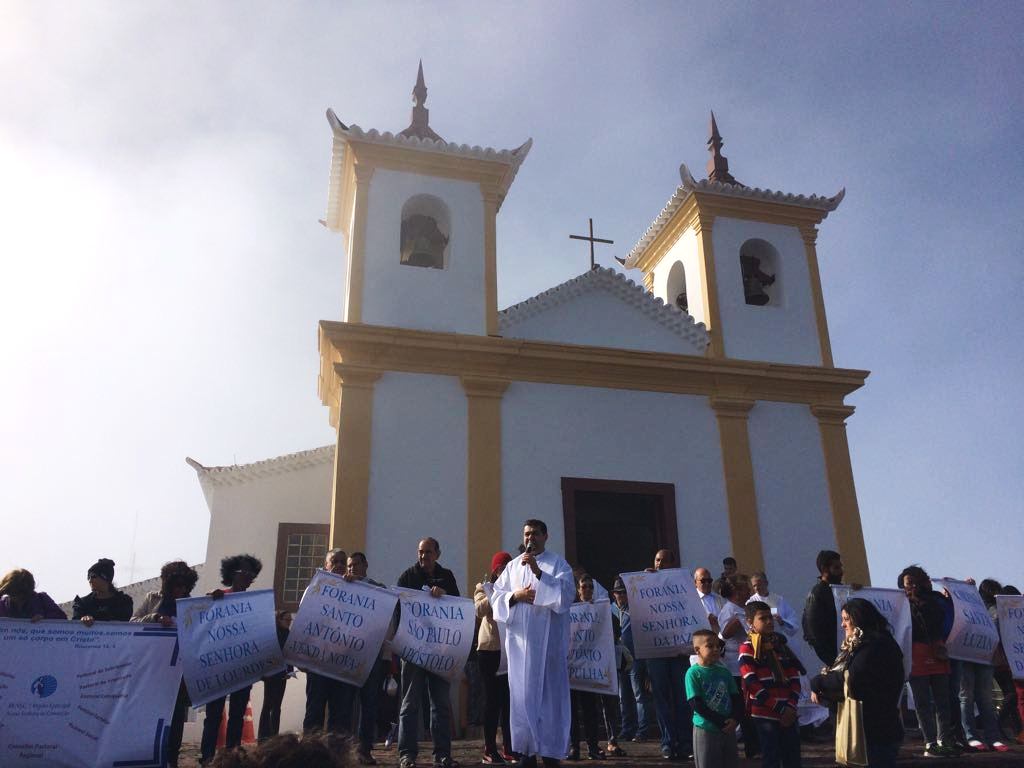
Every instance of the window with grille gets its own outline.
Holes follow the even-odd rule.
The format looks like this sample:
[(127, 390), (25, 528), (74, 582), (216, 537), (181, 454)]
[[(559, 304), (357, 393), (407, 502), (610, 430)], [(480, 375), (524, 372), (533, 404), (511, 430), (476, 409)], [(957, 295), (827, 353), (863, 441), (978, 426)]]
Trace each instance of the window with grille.
[(279, 525), (275, 577), (275, 594), (278, 607), (282, 610), (296, 610), (306, 587), (316, 570), (322, 567), (328, 547), (329, 525), (321, 524), (309, 524), (283, 523)]

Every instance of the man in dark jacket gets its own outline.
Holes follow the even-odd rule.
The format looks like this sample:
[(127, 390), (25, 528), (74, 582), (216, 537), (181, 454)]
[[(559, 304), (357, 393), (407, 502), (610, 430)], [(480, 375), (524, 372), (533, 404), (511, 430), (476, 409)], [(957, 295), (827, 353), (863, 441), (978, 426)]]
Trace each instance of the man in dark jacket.
[(826, 666), (831, 665), (838, 654), (838, 630), (837, 615), (831, 585), (843, 583), (843, 566), (840, 554), (830, 550), (821, 550), (817, 556), (816, 563), (820, 577), (807, 596), (802, 618), (802, 626), (805, 639)]
[[(435, 768), (450, 768), (453, 764), (451, 758), (451, 725), (450, 684), (448, 680), (402, 659), (401, 666), (401, 683), (402, 695), (399, 719), (399, 768), (414, 768), (418, 751), (418, 720), (424, 684), (427, 688), (431, 709), (431, 731)], [(440, 548), (437, 539), (428, 537), (418, 542), (418, 562), (402, 573), (397, 582), (398, 587), (417, 590), (429, 590), (431, 597), (459, 596), (459, 590), (453, 573), (439, 565)]]

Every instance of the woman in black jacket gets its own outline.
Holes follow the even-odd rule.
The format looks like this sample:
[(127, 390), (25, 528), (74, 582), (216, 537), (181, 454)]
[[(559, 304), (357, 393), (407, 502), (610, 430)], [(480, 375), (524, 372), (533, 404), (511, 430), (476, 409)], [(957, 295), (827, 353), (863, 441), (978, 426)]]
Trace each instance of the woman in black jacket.
[(849, 671), (849, 692), (851, 697), (862, 702), (869, 768), (889, 768), (894, 765), (904, 735), (899, 713), (899, 702), (904, 682), (903, 654), (890, 632), (887, 621), (869, 600), (854, 597), (842, 607), (842, 625), (846, 636), (834, 665), (812, 679), (811, 687), (816, 697), (837, 701), (844, 697), (844, 673)]

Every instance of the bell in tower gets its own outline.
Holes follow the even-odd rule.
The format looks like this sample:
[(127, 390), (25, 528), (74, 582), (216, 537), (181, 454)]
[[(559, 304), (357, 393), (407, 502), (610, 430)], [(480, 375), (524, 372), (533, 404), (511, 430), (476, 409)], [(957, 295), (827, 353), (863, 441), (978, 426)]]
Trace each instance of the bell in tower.
[(400, 259), (402, 264), (411, 266), (428, 267), (440, 269), (444, 267), (444, 252), (449, 239), (441, 230), (433, 217), (414, 212), (403, 219), (401, 227), (401, 244)]
[(775, 275), (771, 275), (761, 270), (761, 258), (741, 253), (740, 257), (745, 301), (747, 305), (763, 306), (769, 303), (770, 298), (764, 289), (775, 282)]

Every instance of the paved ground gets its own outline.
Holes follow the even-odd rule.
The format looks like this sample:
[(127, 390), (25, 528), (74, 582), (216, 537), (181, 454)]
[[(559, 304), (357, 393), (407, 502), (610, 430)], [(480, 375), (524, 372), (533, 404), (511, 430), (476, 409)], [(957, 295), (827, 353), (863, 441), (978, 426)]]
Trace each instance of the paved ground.
[[(970, 754), (956, 759), (921, 758), (923, 746), (917, 736), (909, 734), (901, 751), (900, 768), (917, 768), (921, 766), (978, 766), (982, 768), (1024, 768), (1024, 746), (1014, 746), (1009, 753)], [(633, 743), (622, 745), (628, 753), (626, 757), (599, 761), (563, 762), (563, 766), (592, 766), (596, 768), (625, 768), (629, 766), (693, 766), (693, 762), (670, 762), (662, 759), (656, 740), (639, 744)], [(826, 742), (804, 744), (802, 752), (804, 768), (831, 768), (835, 765), (832, 745)], [(479, 765), (483, 744), (476, 740), (458, 740), (453, 743), (453, 757), (464, 767)], [(381, 766), (392, 767), (398, 763), (395, 747), (386, 750), (381, 744), (374, 754)], [(193, 768), (197, 763), (198, 749), (187, 746), (183, 750), (181, 768)], [(430, 768), (430, 743), (421, 743), (420, 764)], [(761, 761), (740, 758), (740, 765), (744, 768), (755, 768)]]

